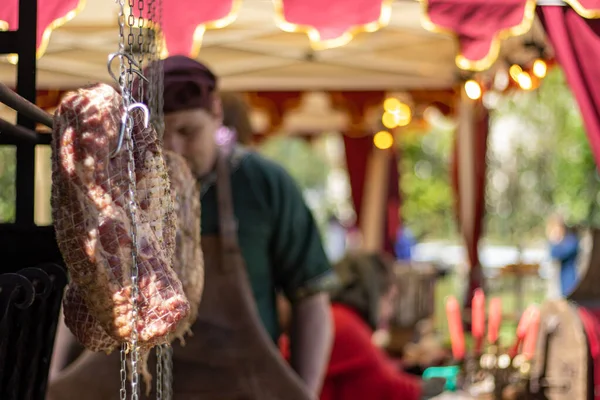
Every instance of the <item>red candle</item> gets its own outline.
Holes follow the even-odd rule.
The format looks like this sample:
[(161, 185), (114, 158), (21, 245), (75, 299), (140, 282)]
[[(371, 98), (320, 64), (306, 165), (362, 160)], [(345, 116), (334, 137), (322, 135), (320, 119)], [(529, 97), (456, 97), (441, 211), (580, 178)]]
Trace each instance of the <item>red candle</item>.
[(492, 298), (490, 302), (488, 321), (488, 341), (490, 344), (494, 344), (497, 342), (502, 318), (502, 304), (500, 298)]
[(463, 327), (462, 322), (460, 306), (456, 298), (452, 296), (448, 298), (446, 305), (446, 311), (453, 356), (456, 361), (464, 359), (465, 349), (465, 344)]
[(523, 313), (519, 322), (516, 333), (518, 340), (522, 341), (525, 337), (531, 323), (531, 317), (535, 310), (537, 310), (535, 306), (531, 305)]
[(481, 348), (482, 340), (485, 334), (485, 297), (484, 293), (482, 289), (477, 289), (474, 294), (472, 301), (472, 335), (475, 340), (475, 351), (479, 352)]
[(526, 360), (530, 361), (534, 356), (537, 343), (538, 334), (540, 326), (540, 311), (535, 307), (530, 313), (528, 330), (527, 328), (523, 344), (523, 350), (522, 352)]
[(522, 343), (528, 331), (531, 321), (531, 317), (532, 313), (536, 308), (533, 306), (529, 306), (523, 313), (519, 322), (516, 332), (516, 336), (514, 344), (511, 348), (510, 353), (511, 358), (516, 356), (518, 352), (520, 344)]

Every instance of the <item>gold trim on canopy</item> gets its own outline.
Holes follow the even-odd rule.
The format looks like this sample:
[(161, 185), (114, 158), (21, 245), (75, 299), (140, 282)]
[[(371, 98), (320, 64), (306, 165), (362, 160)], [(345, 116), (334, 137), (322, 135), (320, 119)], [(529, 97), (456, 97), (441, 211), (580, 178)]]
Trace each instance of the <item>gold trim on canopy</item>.
[[(492, 38), (490, 48), (486, 56), (478, 60), (470, 60), (463, 55), (460, 48), (458, 53), (455, 58), (455, 62), (458, 67), (464, 70), (475, 71), (477, 72), (486, 70), (494, 64), (498, 57), (500, 52), (501, 42), (511, 37), (523, 35), (531, 29), (535, 16), (536, 0), (527, 0), (525, 4), (523, 19), (518, 25), (498, 31)], [(460, 44), (458, 36), (454, 31), (445, 27), (436, 24), (431, 21), (429, 14), (428, 0), (419, 0), (422, 5), (421, 25), (430, 32), (450, 35)]]
[(587, 8), (578, 0), (564, 0), (564, 2), (568, 4), (574, 11), (582, 17), (588, 19), (596, 19), (600, 18), (600, 9), (591, 9)]
[[(194, 32), (192, 45), (189, 56), (192, 58), (198, 57), (201, 47), (204, 34), (209, 29), (222, 29), (233, 23), (237, 19), (243, 0), (233, 0), (229, 14), (222, 18), (212, 21), (200, 24), (196, 28)], [(160, 58), (164, 58), (168, 57), (168, 49), (165, 42), (163, 55), (162, 53)]]
[[(203, 37), (207, 30), (212, 29), (222, 29), (233, 23), (237, 18), (243, 2), (243, 0), (232, 0), (231, 8), (229, 12), (225, 17), (212, 21), (202, 23), (197, 25), (193, 34), (192, 45), (187, 57), (194, 58), (198, 57), (201, 48)], [(160, 59), (166, 59), (169, 55), (167, 44), (164, 33), (160, 25), (151, 20), (145, 19), (142, 26), (148, 29), (157, 30), (157, 26), (159, 27), (158, 32), (158, 45), (160, 49)], [(134, 25), (138, 26), (139, 17), (134, 17)], [(130, 13), (131, 6), (126, 6), (127, 12)]]
[(314, 26), (290, 23), (286, 20), (284, 14), (284, 0), (273, 0), (276, 24), (281, 31), (292, 33), (303, 33), (307, 35), (314, 50), (323, 50), (342, 46), (348, 44), (354, 37), (360, 33), (373, 33), (388, 25), (391, 18), (392, 6), (393, 0), (382, 0), (380, 15), (378, 20), (362, 25), (351, 26), (340, 36), (332, 39), (322, 40), (319, 32)]
[[(40, 59), (44, 54), (47, 49), (50, 38), (53, 31), (70, 21), (74, 18), (85, 8), (86, 0), (79, 0), (77, 5), (73, 10), (69, 11), (64, 15), (52, 21), (44, 30), (42, 34), (41, 39), (36, 51), (36, 58)], [(0, 20), (0, 31), (6, 31), (10, 29), (8, 21)], [(15, 64), (18, 62), (18, 54), (9, 54), (7, 57), (10, 63)]]

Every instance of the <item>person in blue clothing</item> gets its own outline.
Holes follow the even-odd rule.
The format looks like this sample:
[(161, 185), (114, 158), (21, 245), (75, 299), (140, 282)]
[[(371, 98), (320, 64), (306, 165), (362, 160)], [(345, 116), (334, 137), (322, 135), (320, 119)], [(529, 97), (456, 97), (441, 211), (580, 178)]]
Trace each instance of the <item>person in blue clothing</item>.
[(398, 229), (396, 239), (394, 246), (395, 255), (398, 260), (403, 261), (410, 261), (412, 258), (412, 250), (416, 243), (416, 241), (412, 233), (408, 227), (400, 226)]
[(549, 219), (547, 227), (547, 234), (550, 246), (549, 250), (551, 258), (559, 263), (560, 267), (560, 286), (562, 296), (566, 297), (574, 290), (578, 282), (577, 271), (577, 257), (579, 253), (579, 239), (576, 233), (568, 229), (562, 217), (558, 215), (554, 215)]

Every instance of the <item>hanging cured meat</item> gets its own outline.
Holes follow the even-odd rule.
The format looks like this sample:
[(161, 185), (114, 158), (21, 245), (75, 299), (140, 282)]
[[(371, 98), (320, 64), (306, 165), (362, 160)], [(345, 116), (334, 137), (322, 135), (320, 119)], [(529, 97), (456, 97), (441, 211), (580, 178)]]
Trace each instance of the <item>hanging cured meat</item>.
[[(165, 162), (157, 135), (152, 128), (145, 128), (140, 118), (134, 119), (132, 134), (136, 194), (132, 200), (128, 197), (129, 184), (127, 152), (119, 152), (113, 157), (109, 156), (117, 146), (123, 112), (121, 96), (109, 85), (98, 84), (75, 92), (64, 98), (55, 115), (53, 138), (53, 180), (52, 205), (58, 244), (68, 268), (75, 291), (66, 300), (77, 299), (77, 292), (92, 316), (96, 319), (106, 333), (117, 342), (130, 342), (132, 338), (133, 303), (132, 298), (132, 221), (127, 211), (128, 202), (135, 202), (136, 215), (138, 283), (139, 284), (137, 329), (139, 345), (147, 348), (167, 341), (167, 335), (174, 332), (180, 322), (189, 316), (190, 306), (180, 281), (172, 267), (176, 230), (176, 219)], [(77, 317), (73, 324), (85, 324), (79, 320), (81, 309), (68, 309), (74, 305), (67, 300), (64, 314)], [(82, 343), (90, 345), (96, 341), (84, 335), (98, 333), (97, 328), (79, 330)]]

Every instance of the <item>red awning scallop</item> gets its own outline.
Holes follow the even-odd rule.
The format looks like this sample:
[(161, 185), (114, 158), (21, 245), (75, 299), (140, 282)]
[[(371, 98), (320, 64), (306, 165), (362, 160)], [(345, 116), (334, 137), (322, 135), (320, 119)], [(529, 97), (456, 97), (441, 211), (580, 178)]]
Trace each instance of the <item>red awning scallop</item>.
[(173, 55), (186, 55), (194, 58), (198, 56), (204, 34), (207, 29), (217, 29), (225, 27), (235, 21), (243, 0), (212, 0), (208, 1), (190, 0), (178, 0), (162, 7), (162, 29), (165, 41), (166, 53), (162, 56)]
[(459, 47), (459, 52), (456, 58), (456, 63), (459, 68), (467, 70), (480, 71), (488, 69), (496, 60), (499, 54), (501, 40), (509, 37), (521, 35), (529, 31), (534, 20), (536, 4), (535, 0), (421, 0), (424, 9), (422, 23), (425, 28), (433, 32), (450, 34), (458, 39)]
[(587, 19), (596, 19), (600, 18), (600, 0), (565, 0), (565, 3), (569, 4), (579, 15)]
[(390, 22), (392, 0), (274, 0), (277, 25), (285, 32), (301, 32), (307, 34), (314, 49), (318, 50), (341, 46), (351, 41), (354, 35), (363, 32), (375, 32)]
[[(143, 17), (161, 25), (164, 42), (161, 57), (165, 58), (172, 55), (184, 55), (195, 59), (200, 51), (203, 37), (207, 29), (218, 29), (226, 27), (235, 21), (243, 0), (179, 0), (168, 3), (170, 5), (163, 4), (161, 17), (154, 15), (148, 18), (153, 11), (148, 7), (143, 7)], [(136, 19), (141, 15), (137, 5), (140, 0), (134, 0), (133, 13)]]
[[(46, 50), (52, 31), (75, 17), (85, 6), (85, 0), (44, 0), (38, 2), (37, 29), (37, 58), (41, 57)], [(18, 30), (19, 6), (19, 0), (2, 0), (2, 4), (0, 7), (0, 31), (13, 30)]]

